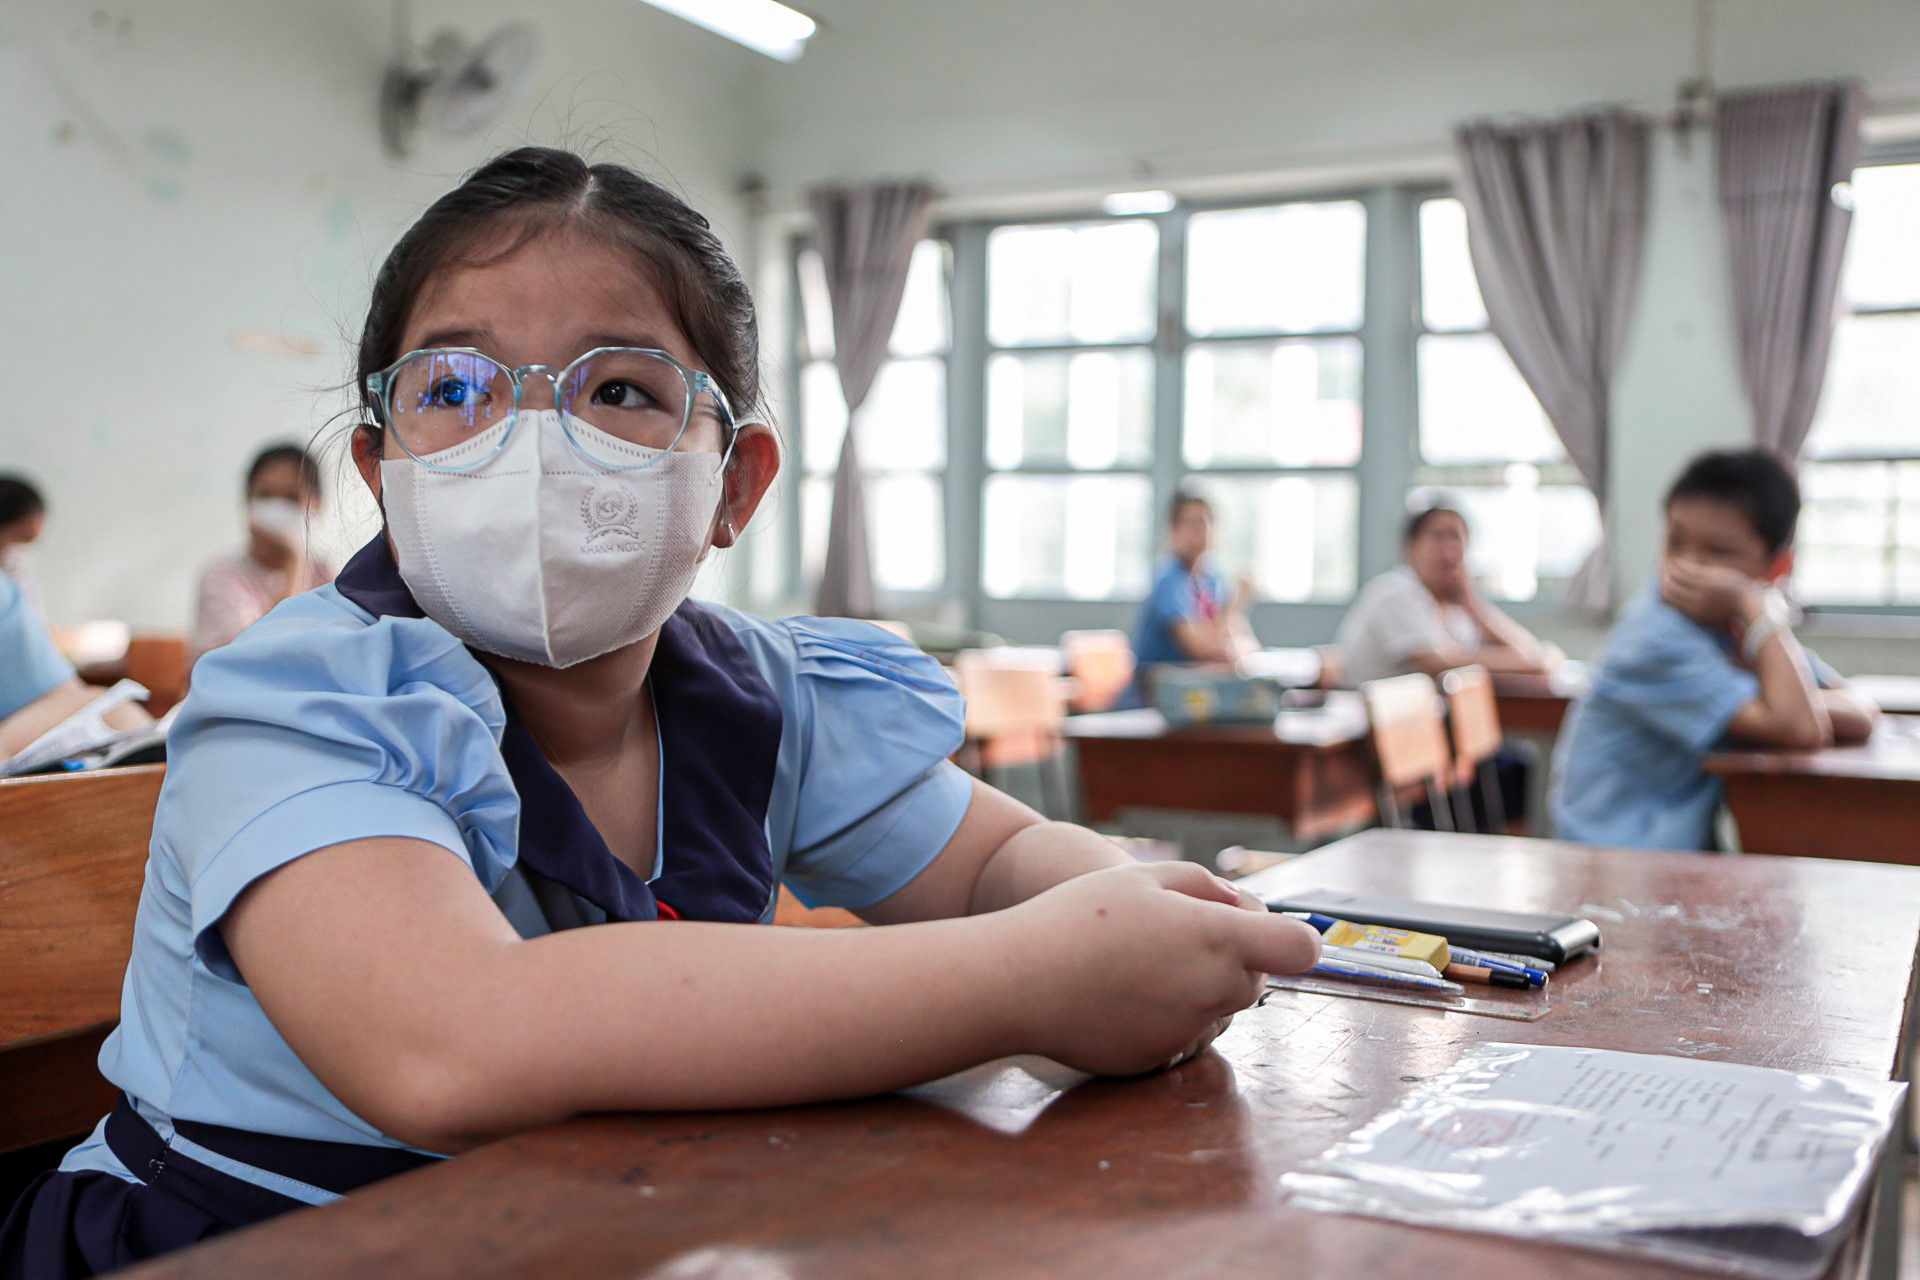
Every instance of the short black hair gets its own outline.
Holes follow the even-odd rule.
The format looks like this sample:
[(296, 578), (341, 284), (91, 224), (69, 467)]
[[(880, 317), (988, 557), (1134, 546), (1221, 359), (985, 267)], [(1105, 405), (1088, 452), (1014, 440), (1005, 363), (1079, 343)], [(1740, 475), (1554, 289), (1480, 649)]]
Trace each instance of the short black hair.
[(1740, 512), (1773, 556), (1792, 544), (1801, 504), (1800, 488), (1789, 464), (1777, 454), (1764, 449), (1710, 451), (1694, 458), (1670, 487), (1663, 502), (1665, 508), (1680, 498), (1706, 498), (1729, 506)]
[(300, 486), (314, 497), (322, 497), (321, 469), (316, 459), (305, 449), (295, 443), (286, 442), (266, 447), (254, 458), (247, 471), (244, 492), (250, 493), (260, 474), (268, 468), (280, 463), (290, 463), (297, 468)]
[(1412, 510), (1403, 525), (1402, 534), (1402, 546), (1408, 546), (1417, 538), (1432, 519), (1443, 514), (1451, 514), (1460, 519), (1464, 526), (1467, 522), (1464, 513), (1449, 499), (1439, 499)]
[(1213, 509), (1210, 500), (1200, 493), (1190, 489), (1183, 488), (1175, 492), (1168, 509), (1168, 527), (1177, 524), (1184, 510), (1190, 505), (1197, 504)]
[(10, 525), (20, 520), (44, 513), (46, 506), (43, 496), (32, 483), (17, 474), (0, 474), (0, 526)]

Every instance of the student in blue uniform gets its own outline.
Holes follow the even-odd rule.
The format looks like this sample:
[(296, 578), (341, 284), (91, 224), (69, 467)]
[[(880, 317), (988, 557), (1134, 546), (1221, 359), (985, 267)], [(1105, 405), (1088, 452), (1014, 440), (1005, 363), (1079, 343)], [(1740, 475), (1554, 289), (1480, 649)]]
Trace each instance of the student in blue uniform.
[[(100, 1058), (123, 1103), (18, 1204), (0, 1234), (0, 1272), (43, 1277), (87, 1274), (182, 1245), (584, 1110), (758, 1107), (883, 1092), (1012, 1052), (1038, 1052), (1097, 1073), (1137, 1073), (1198, 1052), (1261, 990), (1263, 972), (1305, 968), (1318, 953), (1314, 935), (1191, 865), (1141, 867), (1089, 831), (1049, 822), (949, 765), (963, 725), (960, 701), (934, 664), (880, 629), (838, 620), (763, 621), (684, 599), (702, 556), (734, 542), (777, 472), (778, 438), (759, 420), (755, 323), (746, 286), (699, 214), (629, 170), (533, 147), (502, 155), (434, 205), (398, 243), (378, 275), (358, 357), (368, 424), (353, 434), (353, 455), (387, 522), (331, 584), (288, 601), (201, 665), (174, 732), (118, 1027)], [(809, 901), (849, 906), (883, 929), (763, 929), (782, 879)]]
[(1879, 712), (1797, 642), (1777, 585), (1792, 571), (1792, 540), (1800, 506), (1797, 482), (1781, 460), (1762, 450), (1706, 453), (1691, 462), (1666, 495), (1664, 552), (1657, 578), (1625, 612), (1606, 645), (1587, 694), (1575, 704), (1559, 740), (1551, 801), (1556, 837), (1593, 844), (1690, 850), (1711, 849), (1721, 784), (1702, 769), (1705, 755), (1726, 738), (1764, 746), (1805, 749), (1869, 737)]
[(1154, 581), (1137, 620), (1132, 639), (1137, 669), (1136, 684), (1129, 700), (1135, 706), (1143, 699), (1156, 664), (1232, 663), (1258, 647), (1245, 616), (1252, 589), (1246, 581), (1232, 586), (1212, 564), (1213, 514), (1211, 503), (1196, 493), (1180, 491), (1169, 508), (1168, 554), (1156, 566)]

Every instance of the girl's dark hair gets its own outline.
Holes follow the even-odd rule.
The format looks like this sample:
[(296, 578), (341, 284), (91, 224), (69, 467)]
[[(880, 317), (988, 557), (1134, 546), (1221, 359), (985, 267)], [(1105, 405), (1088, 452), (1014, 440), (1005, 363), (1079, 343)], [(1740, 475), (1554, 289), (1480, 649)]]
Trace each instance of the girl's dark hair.
[(282, 463), (291, 464), (297, 469), (300, 487), (316, 497), (323, 495), (321, 469), (315, 457), (296, 443), (286, 442), (268, 446), (255, 456), (248, 468), (243, 493), (250, 493), (259, 476), (270, 467)]
[(1211, 508), (1211, 503), (1202, 493), (1186, 488), (1177, 489), (1168, 507), (1168, 528), (1178, 524), (1187, 507), (1197, 504)]
[(0, 526), (10, 525), (19, 520), (43, 513), (46, 508), (44, 499), (39, 490), (23, 477), (13, 474), (0, 475)]
[(493, 262), (550, 231), (576, 228), (638, 253), (682, 328), (739, 417), (751, 416), (760, 402), (757, 323), (747, 283), (706, 220), (667, 189), (618, 164), (592, 164), (568, 150), (528, 146), (503, 153), (474, 171), (462, 184), (433, 203), (396, 244), (377, 274), (359, 347), (356, 384), (362, 404), (373, 415), (365, 384), (367, 375), (389, 366), (403, 354), (399, 339), (419, 296), (434, 275), (449, 262)]
[(1403, 547), (1412, 544), (1420, 535), (1428, 523), (1441, 514), (1451, 514), (1466, 524), (1466, 516), (1448, 500), (1438, 500), (1411, 512), (1403, 525), (1402, 536)]

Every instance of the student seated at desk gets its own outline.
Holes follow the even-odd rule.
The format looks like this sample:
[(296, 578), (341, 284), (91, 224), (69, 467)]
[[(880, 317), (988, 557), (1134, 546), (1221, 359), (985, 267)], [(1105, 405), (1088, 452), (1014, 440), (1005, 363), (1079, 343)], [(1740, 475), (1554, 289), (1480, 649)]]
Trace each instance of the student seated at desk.
[[(780, 443), (763, 418), (754, 312), (746, 283), (703, 217), (632, 170), (526, 147), (484, 165), (405, 233), (378, 273), (358, 356), (365, 423), (352, 433), (353, 456), (387, 523), (331, 584), (289, 600), (200, 664), (173, 734), (117, 1029), (99, 1059), (124, 1102), (18, 1203), (0, 1234), (0, 1275), (51, 1280), (129, 1263), (581, 1111), (761, 1107), (886, 1092), (1011, 1053), (1036, 1052), (1095, 1073), (1137, 1074), (1196, 1054), (1263, 990), (1263, 973), (1307, 968), (1318, 937), (1192, 864), (1142, 865), (1088, 830), (1050, 822), (950, 765), (964, 721), (953, 683), (914, 647), (862, 622), (758, 619), (685, 599), (708, 550), (733, 546), (777, 473)], [(883, 929), (766, 929), (782, 879), (813, 905), (845, 905)]]
[(1589, 692), (1572, 707), (1556, 753), (1552, 806), (1556, 837), (1603, 845), (1681, 849), (1711, 849), (1721, 784), (1702, 769), (1704, 756), (1726, 737), (1763, 746), (1804, 749), (1869, 737), (1879, 712), (1797, 642), (1777, 586), (1792, 568), (1791, 543), (1801, 503), (1797, 483), (1785, 464), (1768, 452), (1749, 450), (1703, 454), (1686, 468), (1667, 494), (1664, 550), (1657, 576), (1622, 616), (1593, 670)]
[[(0, 761), (12, 756), (92, 700), (100, 691), (84, 684), (55, 644), (41, 616), (9, 574), (0, 571)], [(152, 720), (141, 707), (125, 703), (107, 714), (107, 722), (115, 728), (135, 728)]]
[(0, 571), (12, 579), (34, 609), (41, 610), (42, 606), (30, 566), (30, 546), (42, 536), (46, 520), (46, 503), (39, 489), (21, 475), (0, 475)]
[(1153, 584), (1136, 623), (1132, 640), (1136, 665), (1134, 688), (1122, 705), (1141, 705), (1155, 664), (1232, 663), (1259, 648), (1246, 618), (1252, 585), (1244, 579), (1231, 588), (1208, 557), (1213, 539), (1213, 509), (1207, 499), (1183, 490), (1175, 496), (1169, 510), (1169, 552), (1156, 567)]
[(247, 471), (245, 489), (249, 541), (241, 552), (216, 559), (203, 568), (196, 590), (196, 602), (188, 646), (189, 667), (205, 652), (228, 643), (284, 599), (319, 586), (333, 577), (333, 566), (315, 561), (306, 551), (309, 526), (322, 504), (321, 472), (317, 461), (300, 446), (288, 443), (271, 446), (255, 456)]
[(1435, 675), (1471, 663), (1495, 672), (1545, 673), (1561, 660), (1557, 649), (1543, 644), (1478, 593), (1467, 570), (1468, 528), (1464, 515), (1452, 507), (1437, 502), (1412, 513), (1404, 525), (1402, 539), (1404, 561), (1365, 585), (1341, 623), (1336, 642), (1343, 682), (1352, 685), (1416, 671)]

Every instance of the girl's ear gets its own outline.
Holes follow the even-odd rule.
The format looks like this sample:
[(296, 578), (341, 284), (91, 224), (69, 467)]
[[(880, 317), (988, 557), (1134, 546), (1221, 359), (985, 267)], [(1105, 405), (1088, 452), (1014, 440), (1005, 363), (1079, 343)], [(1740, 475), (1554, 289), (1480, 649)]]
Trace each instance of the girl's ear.
[(723, 475), (724, 495), (711, 537), (712, 545), (725, 549), (736, 544), (778, 474), (782, 460), (779, 436), (769, 425), (758, 422), (747, 422), (739, 425), (730, 460)]
[(362, 423), (353, 429), (350, 440), (351, 453), (357, 469), (377, 502), (382, 498), (379, 465), (384, 454), (381, 429), (369, 423)]

